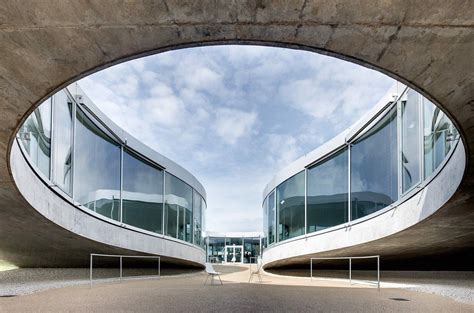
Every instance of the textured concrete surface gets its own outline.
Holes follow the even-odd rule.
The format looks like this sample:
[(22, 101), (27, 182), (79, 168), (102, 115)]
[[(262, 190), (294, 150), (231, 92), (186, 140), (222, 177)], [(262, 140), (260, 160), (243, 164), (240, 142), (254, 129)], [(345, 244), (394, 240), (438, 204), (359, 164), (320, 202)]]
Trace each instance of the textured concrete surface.
[[(457, 301), (474, 305), (474, 272), (460, 272), (444, 271), (440, 272), (434, 271), (381, 271), (381, 284), (382, 288), (400, 288), (436, 294), (439, 295), (449, 297)], [(310, 277), (309, 267), (304, 268), (279, 268), (268, 271), (267, 275), (290, 277), (294, 279), (299, 276), (302, 279)], [(339, 279), (348, 280), (348, 270), (326, 270), (315, 267), (313, 274), (316, 280), (321, 279)], [(376, 270), (369, 271), (365, 270), (356, 270), (352, 272), (352, 278), (357, 281), (373, 281), (376, 277)]]
[(20, 194), (12, 178), (9, 157), (15, 134), (22, 122), (38, 103), (67, 84), (92, 72), (129, 59), (171, 49), (207, 44), (230, 43), (254, 43), (309, 50), (331, 55), (377, 69), (413, 87), (444, 108), (460, 130), (466, 148), (467, 168), (461, 184), (449, 202), (428, 219), (400, 233), (398, 238), (407, 242), (392, 257), (411, 261), (415, 264), (445, 264), (453, 259), (464, 260), (463, 266), (474, 265), (474, 211), (473, 207), (474, 157), (474, 63), (471, 58), (474, 47), (474, 2), (453, 0), (425, 1), (388, 1), (350, 2), (342, 0), (300, 1), (165, 1), (135, 2), (103, 1), (43, 1), (29, 2), (9, 0), (4, 2), (0, 8), (0, 235), (0, 257), (24, 265), (32, 265), (46, 257), (55, 260), (66, 259), (70, 253), (99, 249), (104, 252), (113, 252), (115, 248), (86, 239), (57, 226), (33, 209)]
[(24, 312), (28, 311), (43, 312), (131, 312), (291, 312), (440, 312), (472, 312), (474, 306), (456, 302), (448, 298), (420, 292), (389, 288), (378, 291), (374, 288), (348, 287), (339, 286), (333, 282), (324, 282), (315, 286), (296, 284), (268, 283), (273, 277), (263, 277), (265, 284), (255, 283), (249, 284), (241, 281), (248, 277), (248, 267), (217, 267), (217, 269), (227, 272), (221, 276), (225, 285), (203, 286), (206, 275), (202, 273), (190, 276), (166, 277), (159, 280), (144, 280), (96, 284), (91, 288), (87, 285), (75, 286), (51, 290), (23, 296), (0, 298), (0, 312)]
[[(23, 295), (35, 293), (41, 291), (60, 288), (77, 285), (90, 284), (90, 273), (88, 268), (22, 268), (0, 272), (0, 297)], [(120, 274), (118, 267), (113, 268), (93, 268), (93, 283), (114, 282), (119, 281)], [(158, 279), (156, 268), (124, 268), (123, 273), (124, 279), (140, 279), (145, 276), (149, 279)], [(202, 271), (197, 269), (178, 267), (180, 268), (161, 268), (161, 276), (180, 275), (188, 275)]]

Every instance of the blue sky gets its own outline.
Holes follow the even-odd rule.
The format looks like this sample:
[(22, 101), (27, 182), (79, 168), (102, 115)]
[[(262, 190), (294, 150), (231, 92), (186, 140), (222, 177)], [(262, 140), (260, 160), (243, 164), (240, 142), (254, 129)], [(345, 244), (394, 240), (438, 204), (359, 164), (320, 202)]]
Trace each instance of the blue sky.
[(322, 144), (356, 121), (382, 97), (394, 81), (385, 75), (348, 62), (310, 52), (277, 48), (253, 46), (212, 46), (171, 51), (119, 64), (82, 79), (79, 84), (98, 107), (120, 126), (152, 148), (175, 161), (191, 172), (204, 184), (208, 194), (207, 231), (261, 231), (262, 225), (261, 201), (264, 187), (276, 172), (292, 161)]

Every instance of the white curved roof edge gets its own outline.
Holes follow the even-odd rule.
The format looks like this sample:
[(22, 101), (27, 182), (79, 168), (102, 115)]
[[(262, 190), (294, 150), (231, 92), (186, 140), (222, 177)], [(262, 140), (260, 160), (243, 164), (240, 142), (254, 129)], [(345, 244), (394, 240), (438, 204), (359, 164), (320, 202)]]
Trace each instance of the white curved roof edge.
[[(128, 147), (161, 166), (169, 173), (179, 178), (188, 184), (201, 194), (205, 201), (207, 201), (207, 194), (203, 186), (194, 175), (175, 162), (159, 153), (142, 142), (121, 128), (103, 113), (81, 88), (77, 82), (74, 82), (65, 88), (75, 97), (76, 102), (82, 103), (89, 110), (103, 123)], [(80, 95), (81, 101), (77, 100)]]
[(341, 148), (354, 137), (380, 112), (385, 110), (388, 104), (392, 102), (404, 92), (407, 88), (407, 86), (399, 82), (395, 82), (373, 108), (361, 118), (351, 126), (346, 129), (339, 134), (315, 149), (299, 158), (281, 170), (268, 182), (263, 191), (262, 202), (263, 202), (267, 195), (280, 184), (303, 170), (308, 166), (327, 156)]
[(263, 237), (263, 232), (222, 232), (206, 231), (205, 233), (205, 237), (212, 237), (231, 238), (248, 238)]

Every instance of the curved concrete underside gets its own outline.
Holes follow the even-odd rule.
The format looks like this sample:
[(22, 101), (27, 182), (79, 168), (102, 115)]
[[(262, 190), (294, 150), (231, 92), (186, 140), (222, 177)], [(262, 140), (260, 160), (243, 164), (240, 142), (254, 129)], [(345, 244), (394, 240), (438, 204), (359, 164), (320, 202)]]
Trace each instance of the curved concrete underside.
[(411, 2), (407, 1), (349, 2), (342, 0), (326, 1), (216, 1), (205, 3), (198, 1), (169, 1), (140, 3), (130, 2), (121, 6), (99, 1), (70, 1), (36, 2), (7, 1), (0, 8), (0, 236), (0, 258), (5, 258), (21, 265), (34, 265), (36, 260), (51, 253), (65, 261), (71, 251), (87, 251), (109, 252), (115, 249), (83, 238), (59, 227), (38, 214), (20, 194), (12, 179), (9, 157), (15, 134), (24, 119), (40, 101), (74, 80), (110, 65), (141, 56), (175, 48), (223, 43), (254, 43), (304, 49), (331, 55), (377, 69), (413, 87), (444, 108), (460, 130), (466, 150), (467, 167), (461, 185), (447, 204), (424, 222), (407, 230), (421, 239), (401, 248), (394, 258), (403, 258), (406, 251), (416, 251), (422, 247), (430, 246), (439, 253), (435, 259), (446, 260), (445, 255), (461, 255), (474, 265), (474, 211), (472, 201), (474, 194), (474, 154), (474, 63), (471, 58), (474, 48), (474, 3), (470, 1)]

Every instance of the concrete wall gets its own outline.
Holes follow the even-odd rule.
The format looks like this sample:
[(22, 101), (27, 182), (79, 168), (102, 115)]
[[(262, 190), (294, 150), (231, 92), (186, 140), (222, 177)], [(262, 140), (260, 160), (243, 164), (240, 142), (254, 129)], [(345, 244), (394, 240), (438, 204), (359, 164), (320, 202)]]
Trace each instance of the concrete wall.
[[(90, 248), (113, 249), (72, 233), (45, 218), (25, 200), (14, 181), (10, 156), (15, 143), (15, 135), (19, 127), (35, 106), (59, 89), (86, 75), (120, 62), (141, 56), (177, 48), (223, 43), (254, 43), (314, 51), (358, 63), (385, 73), (412, 87), (444, 109), (460, 131), (464, 145), (467, 165), (461, 183), (454, 194), (445, 205), (428, 218), (405, 231), (395, 234), (392, 240), (360, 248), (359, 252), (366, 253), (399, 240), (407, 243), (397, 252), (416, 252), (428, 233), (443, 233), (445, 239), (432, 251), (438, 255), (460, 255), (474, 265), (474, 198), (474, 63), (471, 56), (474, 49), (474, 2), (451, 0), (427, 1), (394, 1), (299, 0), (277, 1), (254, 0), (242, 1), (191, 1), (171, 0), (159, 2), (118, 2), (113, 5), (103, 1), (22, 1), (8, 0), (0, 6), (0, 236), (0, 257), (22, 265), (41, 264), (39, 254), (70, 255), (70, 248), (81, 242)], [(416, 238), (417, 245), (410, 246), (410, 238)]]

